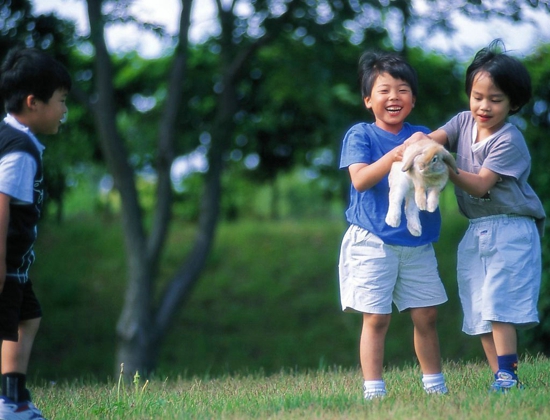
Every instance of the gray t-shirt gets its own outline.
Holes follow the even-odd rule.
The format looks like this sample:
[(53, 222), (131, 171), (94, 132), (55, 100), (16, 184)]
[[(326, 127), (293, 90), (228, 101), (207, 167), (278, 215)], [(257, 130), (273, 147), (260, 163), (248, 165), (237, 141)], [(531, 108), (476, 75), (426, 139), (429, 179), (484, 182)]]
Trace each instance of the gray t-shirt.
[(476, 143), (477, 127), (471, 112), (467, 111), (458, 114), (441, 128), (446, 132), (451, 152), (456, 152), (456, 160), (458, 168), (467, 172), (478, 174), (482, 167), (486, 168), (500, 175), (499, 180), (486, 196), (480, 198), (472, 196), (459, 188), (455, 187), (460, 212), (470, 219), (502, 214), (527, 216), (532, 217), (536, 220), (539, 232), (542, 236), (544, 227), (545, 213), (542, 203), (528, 182), (531, 166), (531, 158), (523, 136), (519, 130), (513, 125), (508, 123), (500, 130), (483, 141)]

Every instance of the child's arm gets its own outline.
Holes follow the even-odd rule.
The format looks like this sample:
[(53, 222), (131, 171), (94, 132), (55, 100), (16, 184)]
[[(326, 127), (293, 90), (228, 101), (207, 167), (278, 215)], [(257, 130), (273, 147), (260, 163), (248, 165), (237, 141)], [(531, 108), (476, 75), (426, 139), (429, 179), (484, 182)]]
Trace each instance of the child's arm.
[(500, 179), (500, 175), (486, 168), (481, 168), (479, 174), (470, 173), (460, 170), (458, 175), (452, 171), (449, 171), (450, 180), (458, 187), (474, 197), (480, 198), (486, 195), (491, 189)]
[[(449, 171), (450, 180), (457, 186), (469, 194), (475, 197), (484, 197), (488, 192), (498, 181), (500, 177), (498, 174), (483, 167), (478, 174), (474, 174), (460, 170), (458, 175), (453, 171)], [(447, 134), (443, 129), (439, 129), (429, 134), (430, 138), (443, 145), (447, 144)]]
[[(478, 174), (474, 174), (460, 170), (458, 175), (453, 171), (449, 171), (450, 180), (457, 186), (469, 194), (475, 197), (484, 197), (488, 192), (498, 181), (500, 177), (498, 174), (483, 167)], [(427, 135), (428, 137), (440, 144), (444, 145), (448, 142), (447, 134), (444, 130), (439, 129)], [(419, 132), (414, 134), (404, 143), (407, 144), (427, 137), (425, 134)]]
[(447, 134), (444, 130), (440, 129), (439, 129), (427, 135), (431, 138), (431, 139), (442, 145), (446, 145), (447, 141), (448, 141)]
[(7, 238), (9, 219), (10, 210), (9, 206), (11, 197), (5, 194), (0, 193), (0, 292), (2, 291), (4, 286), (6, 275), (6, 267), (7, 245)]
[(357, 163), (350, 165), (348, 169), (350, 174), (351, 181), (354, 187), (357, 191), (362, 192), (373, 187), (375, 185), (385, 176), (389, 173), (393, 162), (400, 161), (402, 160), (404, 146), (402, 145), (393, 149), (377, 161), (371, 164), (361, 163)]
[(403, 143), (407, 146), (417, 141), (427, 139), (431, 139), (444, 146), (447, 142), (447, 133), (443, 130), (439, 129), (429, 134), (426, 134), (422, 132), (416, 132)]

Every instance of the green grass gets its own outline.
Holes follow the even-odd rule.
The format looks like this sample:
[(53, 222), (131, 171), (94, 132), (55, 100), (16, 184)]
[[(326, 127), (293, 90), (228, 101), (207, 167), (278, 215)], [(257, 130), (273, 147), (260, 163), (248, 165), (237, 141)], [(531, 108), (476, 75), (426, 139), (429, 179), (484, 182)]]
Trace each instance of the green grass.
[(360, 372), (355, 369), (331, 368), (307, 371), (283, 371), (273, 374), (226, 375), (218, 378), (199, 377), (183, 378), (159, 378), (146, 382), (138, 379), (124, 388), (116, 380), (106, 384), (79, 381), (43, 386), (35, 390), (35, 402), (48, 418), (55, 420), (166, 419), (367, 419), (419, 420), (424, 419), (484, 419), (503, 418), (526, 419), (546, 419), (550, 417), (548, 378), (550, 360), (541, 356), (536, 358), (529, 357), (521, 361), (520, 372), (527, 386), (525, 390), (502, 395), (488, 394), (492, 375), (486, 364), (446, 362), (444, 368), (450, 392), (448, 396), (428, 396), (422, 390), (419, 371), (416, 367), (390, 368), (385, 371), (388, 393), (386, 399), (369, 402), (362, 400)]

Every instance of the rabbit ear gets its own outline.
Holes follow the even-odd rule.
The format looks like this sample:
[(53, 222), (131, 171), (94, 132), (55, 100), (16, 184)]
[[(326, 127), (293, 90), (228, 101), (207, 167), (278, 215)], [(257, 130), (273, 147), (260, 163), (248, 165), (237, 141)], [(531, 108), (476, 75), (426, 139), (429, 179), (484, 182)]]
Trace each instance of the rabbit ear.
[(444, 150), (443, 157), (443, 162), (449, 167), (457, 174), (459, 173), (456, 164), (456, 162), (453, 156), (446, 150)]
[(415, 152), (417, 153), (412, 153), (408, 156), (406, 160), (403, 160), (402, 170), (403, 172), (407, 172), (413, 166), (415, 158), (423, 152), (420, 149)]
[(421, 147), (416, 146), (418, 145), (412, 145), (407, 147), (411, 148), (409, 147), (413, 147), (416, 149), (408, 154), (404, 153), (408, 156), (402, 156), (406, 159), (403, 159), (403, 165), (401, 169), (403, 172), (407, 172), (414, 164), (414, 160), (423, 153), (424, 153), (424, 149)]

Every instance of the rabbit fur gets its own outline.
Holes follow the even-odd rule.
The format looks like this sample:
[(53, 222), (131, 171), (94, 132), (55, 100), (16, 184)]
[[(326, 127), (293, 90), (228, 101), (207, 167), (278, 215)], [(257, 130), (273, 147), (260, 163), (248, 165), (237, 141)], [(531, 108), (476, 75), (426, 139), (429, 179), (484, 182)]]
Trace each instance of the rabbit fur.
[(402, 204), (405, 200), (404, 209), (409, 232), (414, 236), (421, 236), (422, 228), (419, 218), (419, 210), (435, 211), (439, 204), (439, 194), (448, 181), (448, 167), (458, 174), (455, 158), (441, 145), (431, 139), (424, 138), (406, 146), (402, 161), (393, 163), (389, 175), (389, 206), (385, 221), (389, 226), (397, 227), (401, 224)]

